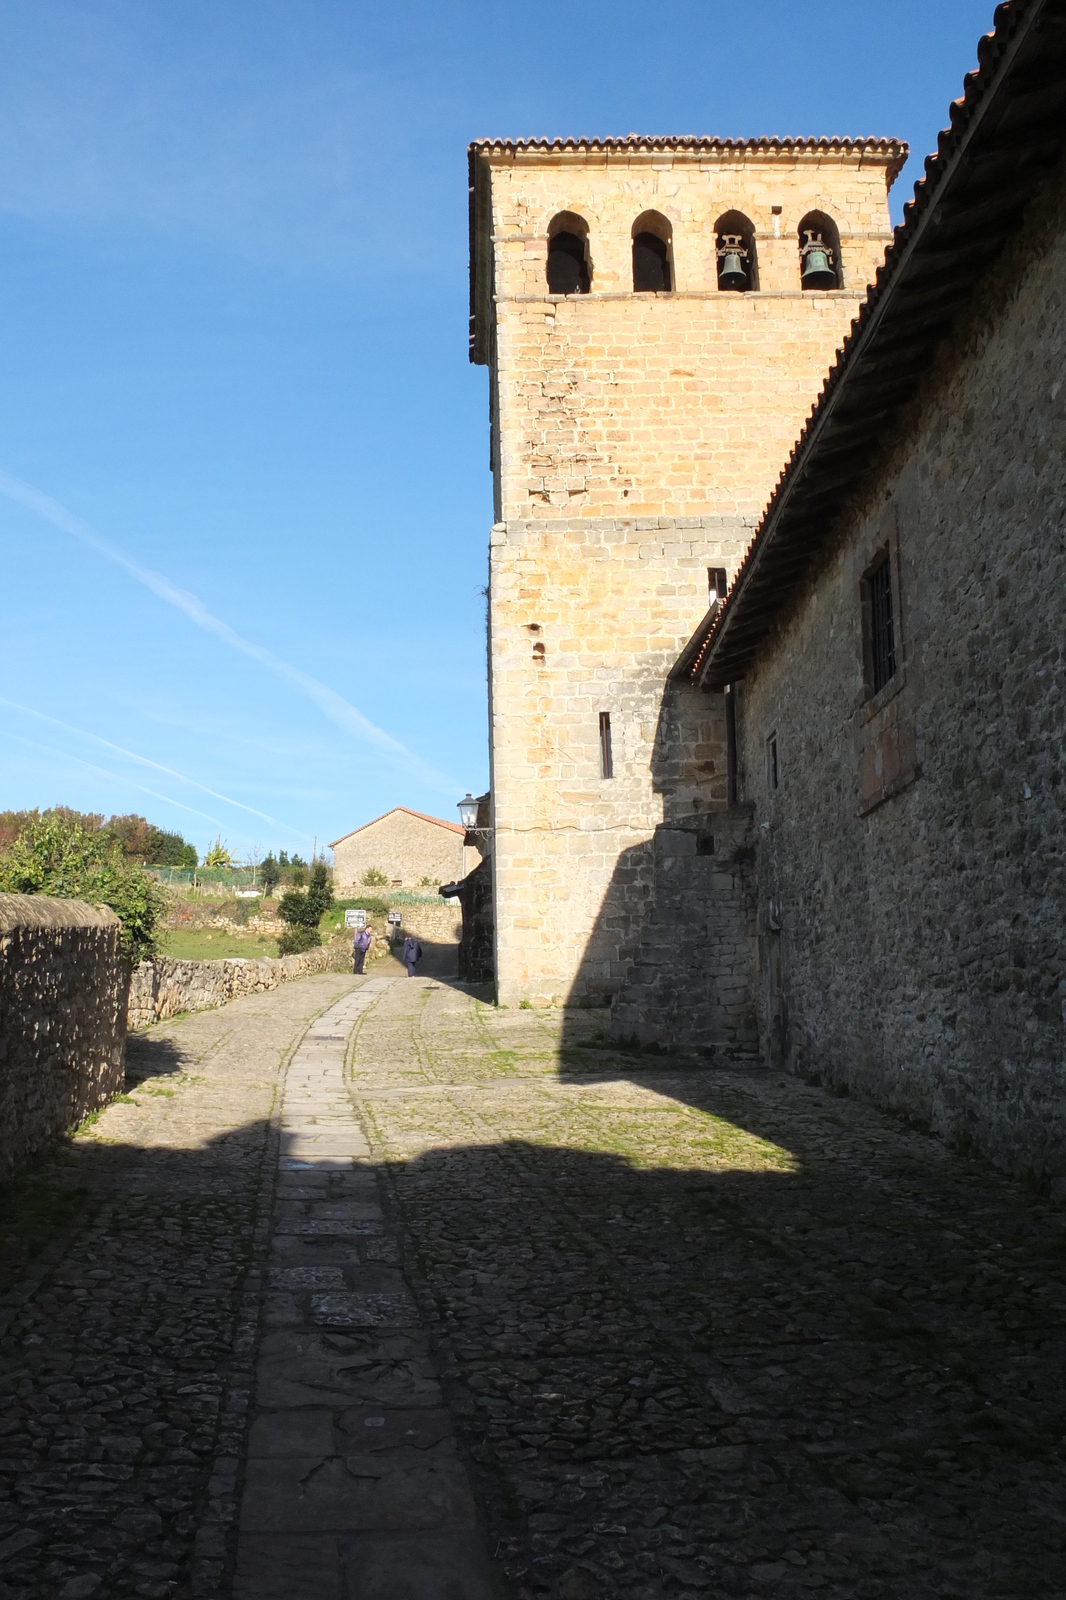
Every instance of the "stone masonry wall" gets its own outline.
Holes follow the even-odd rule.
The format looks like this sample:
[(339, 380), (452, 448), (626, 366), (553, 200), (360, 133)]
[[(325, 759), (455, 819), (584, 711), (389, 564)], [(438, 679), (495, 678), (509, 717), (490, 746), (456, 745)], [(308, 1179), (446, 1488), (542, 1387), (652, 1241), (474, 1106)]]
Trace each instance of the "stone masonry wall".
[(5, 1175), (51, 1140), (106, 1104), (123, 1080), (128, 964), (120, 954), (120, 922), (113, 912), (74, 900), (0, 894), (0, 1174)]
[(610, 1037), (738, 1063), (759, 1061), (759, 1043), (752, 983), (756, 932), (756, 913), (751, 866), (754, 855), (750, 808), (738, 807), (658, 827), (650, 856), (649, 906), (641, 924), (639, 951), (611, 1008)]
[[(704, 810), (725, 800), (725, 744), (720, 702), (688, 696), (699, 723), (685, 741), (664, 734), (683, 714), (665, 686), (668, 671), (705, 607), (707, 565), (725, 565), (750, 536), (750, 528), (734, 519), (708, 518), (522, 524), (494, 529), (490, 568), (492, 764), (497, 972), (501, 1000), (603, 1000), (616, 990), (634, 953), (640, 908), (633, 885), (616, 871), (622, 856), (647, 843), (665, 816)], [(599, 713), (610, 715), (613, 777), (601, 777)], [(683, 741), (692, 758), (679, 764), (675, 754)]]
[(210, 1009), (247, 994), (269, 991), (289, 980), (329, 970), (347, 970), (351, 965), (350, 940), (279, 958), (250, 959), (236, 958), (207, 961), (160, 957), (135, 967), (129, 987), (128, 1028), (139, 1029), (180, 1013)]
[(334, 848), (334, 890), (339, 895), (362, 888), (363, 874), (371, 867), (383, 872), (390, 886), (417, 887), (427, 877), (433, 886), (452, 881), (463, 875), (463, 829), (443, 820), (429, 820), (399, 807), (337, 842)]
[[(694, 159), (675, 153), (584, 159), (526, 153), (491, 159), (495, 316), (490, 382), (497, 516), (490, 547), (490, 686), (497, 985), (502, 1001), (600, 1003), (618, 992), (637, 955), (657, 826), (724, 804), (725, 752), (721, 702), (681, 703), (664, 686), (668, 670), (707, 610), (709, 566), (735, 573), (758, 517), (889, 237), (885, 157), (833, 155)], [(576, 211), (588, 224), (593, 273), (590, 295), (549, 296), (545, 278), (548, 225), (560, 210)], [(839, 223), (846, 289), (812, 294), (799, 289), (798, 222), (816, 207)], [(715, 221), (736, 206), (757, 229), (759, 292), (735, 295), (716, 289)], [(632, 224), (651, 207), (671, 221), (675, 292), (632, 293)], [(600, 776), (599, 714), (610, 715), (615, 776)]]
[[(829, 154), (697, 156), (685, 152), (570, 158), (524, 151), (518, 158), (493, 157), (492, 175), (496, 344), (493, 405), (498, 521), (524, 518), (744, 514), (760, 511), (891, 237), (885, 156)], [(588, 225), (593, 287), (588, 295), (550, 296), (546, 284), (547, 232), (554, 216), (566, 209)], [(815, 208), (830, 216), (839, 228), (845, 288), (812, 294), (801, 289), (797, 225)], [(632, 232), (637, 216), (652, 208), (672, 226), (673, 293), (636, 295), (632, 289)], [(731, 208), (743, 212), (755, 226), (759, 291), (742, 294), (717, 290), (716, 221)]]
[[(1066, 669), (1062, 605), (1066, 576), (1066, 189), (1061, 170), (947, 347), (864, 496), (845, 516), (836, 544), (741, 688), (739, 717), (743, 794), (755, 804), (761, 948), (760, 1005), (765, 1049), (800, 1072), (857, 1090), (947, 1137), (974, 1144), (1014, 1171), (1066, 1172), (1066, 774), (1062, 760)], [(899, 589), (902, 669), (875, 700), (864, 694), (859, 582), (877, 550), (892, 549)], [(768, 735), (776, 733), (780, 787), (767, 788), (765, 752)]]

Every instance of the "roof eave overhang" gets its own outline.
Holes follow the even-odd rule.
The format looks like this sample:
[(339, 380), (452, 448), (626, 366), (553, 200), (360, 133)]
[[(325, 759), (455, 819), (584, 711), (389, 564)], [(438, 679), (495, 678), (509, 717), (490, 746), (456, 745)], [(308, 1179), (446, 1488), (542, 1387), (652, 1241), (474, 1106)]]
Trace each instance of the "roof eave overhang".
[[(1066, 105), (1066, 0), (1008, 0), (995, 13), (995, 31), (980, 42), (978, 72), (967, 75), (965, 95), (952, 106), (952, 125), (941, 136), (878, 275), (784, 471), (726, 601), (690, 640), (670, 675), (716, 690), (745, 676), (789, 594), (875, 458), (886, 428), (916, 391), (933, 352), (979, 280), (999, 254), (1042, 178), (1061, 154)], [(988, 161), (1007, 144), (998, 179), (988, 179)]]

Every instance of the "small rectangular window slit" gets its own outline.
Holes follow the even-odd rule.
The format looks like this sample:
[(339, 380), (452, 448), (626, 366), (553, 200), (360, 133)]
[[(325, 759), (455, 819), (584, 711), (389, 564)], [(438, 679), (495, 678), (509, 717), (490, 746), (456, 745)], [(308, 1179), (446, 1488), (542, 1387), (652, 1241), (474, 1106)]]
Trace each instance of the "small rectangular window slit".
[(771, 791), (777, 790), (779, 783), (778, 750), (776, 732), (767, 739), (766, 754), (766, 766), (767, 786)]
[(727, 574), (726, 569), (712, 567), (708, 569), (708, 606), (713, 606), (716, 601), (721, 602), (725, 597), (727, 589)]
[(877, 693), (889, 683), (896, 671), (896, 650), (890, 556), (886, 556), (869, 576), (870, 658), (873, 694)]
[(613, 761), (610, 714), (602, 712), (599, 715), (599, 729), (601, 777), (605, 779), (613, 778)]

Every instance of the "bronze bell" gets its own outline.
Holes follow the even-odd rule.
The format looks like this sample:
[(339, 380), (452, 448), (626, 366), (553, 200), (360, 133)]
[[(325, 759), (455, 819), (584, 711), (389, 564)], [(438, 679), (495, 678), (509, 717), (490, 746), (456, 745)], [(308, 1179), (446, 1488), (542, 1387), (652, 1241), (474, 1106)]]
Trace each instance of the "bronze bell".
[(749, 258), (749, 253), (741, 236), (733, 234), (722, 234), (717, 248), (718, 270), (718, 287), (724, 290), (746, 290), (749, 286), (746, 264)]
[(833, 289), (837, 287), (837, 276), (832, 263), (832, 251), (823, 239), (820, 232), (813, 230), (804, 230), (804, 242), (801, 247), (801, 281), (803, 289)]

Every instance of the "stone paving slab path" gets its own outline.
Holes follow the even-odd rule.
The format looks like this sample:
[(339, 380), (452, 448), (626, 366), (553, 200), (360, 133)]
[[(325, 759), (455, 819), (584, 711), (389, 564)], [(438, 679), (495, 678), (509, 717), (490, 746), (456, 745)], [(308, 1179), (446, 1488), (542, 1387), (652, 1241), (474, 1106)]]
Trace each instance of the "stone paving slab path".
[(401, 1267), (395, 1231), (386, 1227), (377, 1170), (351, 1100), (345, 1072), (349, 1037), (387, 993), (415, 1001), (404, 978), (368, 977), (311, 1025), (287, 1068), (283, 1094), (279, 1164), (258, 1370), (257, 1404), (249, 1438), (242, 1500), (235, 1600), (489, 1600), (501, 1592), (489, 1563), (465, 1466), (457, 1454), (452, 1419), (443, 1403), (426, 1331)]
[(229, 1585), (238, 1468), (244, 1445), (266, 1239), (259, 1192), (274, 1168), (276, 1088), (288, 1058), (311, 1020), (354, 985), (347, 975), (325, 974), (154, 1028), (129, 1040), (126, 1095), (0, 1194), (0, 1262), (6, 1270), (6, 1293), (0, 1299), (0, 1597), (4, 1600), (99, 1600), (128, 1595), (161, 1600), (180, 1595), (213, 1600)]
[(0, 1312), (0, 1600), (144, 1595), (147, 1600), (640, 1600), (819, 1595), (861, 1600), (1066, 1599), (1066, 1216), (1059, 1204), (865, 1106), (779, 1075), (699, 1069), (596, 1047), (601, 1018), (496, 1009), (451, 982), (325, 975), (151, 1031), (131, 1052), (135, 1089), (6, 1198), (11, 1219), (0, 1216), (0, 1264), (14, 1282)]

